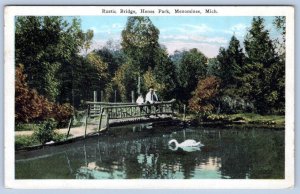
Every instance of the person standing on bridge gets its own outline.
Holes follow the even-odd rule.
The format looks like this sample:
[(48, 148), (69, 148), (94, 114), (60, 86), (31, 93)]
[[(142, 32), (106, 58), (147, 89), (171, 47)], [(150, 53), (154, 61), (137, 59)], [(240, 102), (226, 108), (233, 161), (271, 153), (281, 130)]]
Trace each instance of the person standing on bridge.
[(154, 96), (155, 92), (154, 94), (154, 90), (152, 87), (148, 90), (150, 91), (146, 94), (146, 98), (145, 103), (149, 104), (153, 104), (156, 100), (157, 99), (155, 95)]
[(144, 110), (144, 106), (140, 106), (144, 104), (144, 99), (142, 94), (139, 94), (139, 95), (136, 101), (137, 105), (139, 105), (140, 115), (142, 112), (146, 112)]
[[(151, 88), (153, 87), (149, 88), (149, 92), (146, 94), (146, 98), (145, 103), (148, 104), (153, 104), (157, 101), (158, 101), (157, 95), (155, 93), (153, 88)], [(148, 117), (151, 112), (151, 105), (148, 106), (148, 112), (147, 110)]]
[(136, 101), (136, 102), (138, 105), (142, 105), (144, 103), (144, 99), (142, 94), (140, 94)]

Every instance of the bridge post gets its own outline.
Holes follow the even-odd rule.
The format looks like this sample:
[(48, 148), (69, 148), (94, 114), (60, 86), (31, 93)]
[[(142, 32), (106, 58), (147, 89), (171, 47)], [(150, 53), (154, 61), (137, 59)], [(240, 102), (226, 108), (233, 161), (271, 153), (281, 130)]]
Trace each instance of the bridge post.
[(183, 119), (185, 122), (186, 116), (186, 105), (184, 103), (183, 107), (184, 115)]
[(104, 108), (101, 108), (100, 117), (100, 119), (98, 129), (98, 136), (100, 133), (101, 127), (103, 114), (104, 112)]
[(134, 92), (132, 89), (131, 93), (132, 103), (136, 102), (135, 101)]
[(68, 131), (65, 139), (67, 140), (69, 135), (72, 124), (73, 120), (73, 115), (70, 119), (68, 126)]
[(104, 102), (104, 97), (103, 90), (101, 90), (100, 93), (100, 102)]
[(174, 104), (172, 102), (171, 107), (172, 117), (174, 117)]
[(97, 91), (94, 91), (93, 94), (93, 98), (94, 102), (97, 102)]
[(138, 76), (138, 95), (142, 94), (141, 93), (140, 88), (141, 90), (141, 78), (142, 77)]
[(88, 116), (89, 118), (90, 112), (90, 105), (88, 105), (88, 109), (87, 114), (85, 121), (85, 131), (84, 138), (86, 138), (87, 126)]
[(107, 115), (106, 113), (107, 117), (107, 121), (106, 126), (107, 124), (106, 128), (108, 131), (109, 127), (109, 111), (107, 109)]

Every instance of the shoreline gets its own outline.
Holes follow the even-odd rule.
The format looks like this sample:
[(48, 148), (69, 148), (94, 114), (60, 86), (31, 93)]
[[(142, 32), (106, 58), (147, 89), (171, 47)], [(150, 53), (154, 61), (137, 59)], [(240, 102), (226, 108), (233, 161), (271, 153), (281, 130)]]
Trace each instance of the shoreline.
[[(212, 114), (210, 115), (200, 121), (199, 122), (199, 117), (195, 114), (189, 114), (184, 118), (182, 114), (178, 114), (174, 119), (168, 120), (161, 122), (155, 123), (155, 121), (153, 126), (176, 126), (185, 128), (188, 127), (195, 127), (197, 126), (210, 127), (214, 126), (215, 127), (219, 126), (227, 128), (232, 127), (241, 127), (245, 128), (258, 127), (279, 130), (285, 129), (284, 119), (284, 115), (280, 116), (276, 115), (261, 115), (249, 113), (244, 113), (242, 114), (218, 114), (220, 115)], [(64, 144), (73, 142), (79, 140), (84, 139), (84, 135), (76, 135), (63, 140), (47, 144), (39, 144), (26, 146), (18, 145), (21, 147), (15, 148), (15, 151), (28, 151), (42, 148), (46, 146), (52, 146)], [(33, 139), (32, 135), (25, 134), (29, 131), (15, 131), (15, 138), (19, 138), (24, 138)], [(87, 138), (97, 136), (102, 134), (106, 132), (101, 130), (100, 134), (93, 130), (91, 128), (87, 134)], [(123, 126), (124, 125), (128, 125), (130, 124), (125, 122), (112, 125), (111, 127)], [(140, 122), (134, 124), (140, 124)], [(34, 132), (31, 130), (31, 134)], [(15, 144), (17, 140), (15, 139)]]

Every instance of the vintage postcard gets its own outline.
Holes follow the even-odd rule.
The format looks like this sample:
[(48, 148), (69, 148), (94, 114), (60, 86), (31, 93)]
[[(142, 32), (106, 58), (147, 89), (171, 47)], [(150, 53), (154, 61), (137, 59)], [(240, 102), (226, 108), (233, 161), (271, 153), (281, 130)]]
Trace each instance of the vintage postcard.
[(278, 189), (294, 187), (294, 8), (290, 6), (6, 6), (5, 11), (5, 163), (5, 187), (10, 188), (79, 188), (84, 189), (88, 188), (187, 189)]

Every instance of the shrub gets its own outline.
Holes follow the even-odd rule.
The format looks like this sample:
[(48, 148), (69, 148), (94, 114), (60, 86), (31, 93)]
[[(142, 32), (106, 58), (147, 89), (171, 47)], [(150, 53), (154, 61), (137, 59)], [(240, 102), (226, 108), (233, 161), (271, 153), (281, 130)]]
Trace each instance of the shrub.
[(34, 132), (34, 136), (38, 139), (40, 143), (44, 144), (49, 141), (54, 140), (55, 133), (54, 128), (55, 130), (57, 123), (53, 120), (55, 119), (50, 119), (46, 121)]
[(15, 139), (15, 149), (19, 149), (25, 147), (37, 145), (39, 144), (39, 142), (35, 137), (31, 136), (16, 136)]
[(67, 103), (60, 105), (58, 104), (54, 105), (53, 110), (53, 116), (58, 123), (58, 126), (66, 126), (73, 113), (73, 107), (68, 103)]
[(30, 131), (37, 130), (37, 128), (41, 125), (37, 123), (17, 123), (15, 126), (15, 131)]
[(49, 101), (48, 99), (41, 95), (39, 95), (37, 91), (33, 89), (30, 89), (26, 81), (26, 76), (27, 75), (23, 74), (24, 69), (24, 65), (19, 65), (16, 69), (16, 79), (15, 83), (16, 87), (15, 96), (15, 118), (17, 123), (26, 123), (34, 121), (42, 121), (51, 118), (53, 118), (57, 120), (59, 124), (66, 123), (71, 116), (73, 112), (73, 107), (69, 104), (64, 104), (60, 105)]
[(215, 107), (213, 102), (215, 101), (219, 91), (220, 81), (219, 79), (213, 76), (211, 76), (204, 79), (199, 80), (198, 84), (194, 92), (192, 97), (189, 101), (189, 108), (193, 111), (199, 114), (206, 115), (211, 113)]

